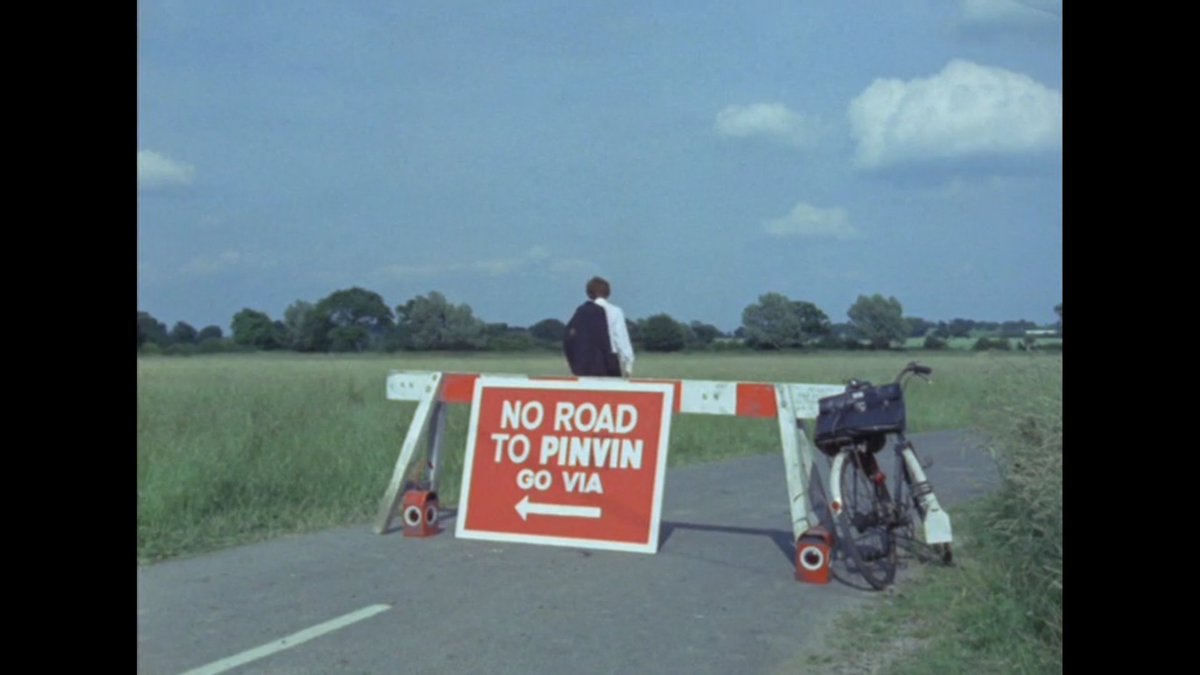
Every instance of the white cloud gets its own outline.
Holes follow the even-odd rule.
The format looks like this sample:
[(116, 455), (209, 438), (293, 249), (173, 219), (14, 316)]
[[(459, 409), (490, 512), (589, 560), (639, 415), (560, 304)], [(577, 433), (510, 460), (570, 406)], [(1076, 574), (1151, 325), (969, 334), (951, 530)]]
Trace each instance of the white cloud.
[(490, 276), (496, 277), (503, 276), (517, 270), (525, 265), (530, 261), (520, 258), (503, 258), (477, 261), (466, 263), (465, 267), (471, 270), (484, 273)]
[(390, 277), (405, 279), (430, 278), (453, 271), (454, 265), (435, 265), (431, 264), (417, 265), (394, 264), (383, 267), (379, 271), (383, 274)]
[(860, 167), (873, 168), (913, 161), (958, 159), (979, 156), (1011, 156), (1056, 149), (1061, 146), (1062, 126), (1062, 95), (1027, 76), (995, 67), (982, 66), (965, 60), (953, 60), (939, 73), (927, 79), (878, 79), (850, 103), (849, 116), (853, 135), (858, 143), (857, 160)]
[(569, 258), (553, 261), (550, 265), (550, 270), (555, 273), (560, 274), (585, 274), (594, 272), (599, 269), (597, 265), (589, 261), (576, 258)]
[(500, 258), (432, 264), (411, 265), (401, 264), (390, 265), (380, 269), (380, 273), (388, 277), (406, 279), (420, 279), (462, 274), (501, 277), (516, 272), (532, 269), (536, 270), (541, 269), (556, 273), (576, 271), (583, 269), (592, 269), (596, 266), (587, 261), (570, 258), (565, 259), (555, 258), (547, 247), (539, 245), (533, 247), (518, 257)]
[(482, 274), (494, 277), (504, 276), (524, 265), (526, 261), (515, 258), (507, 258), (437, 264), (408, 265), (404, 264), (389, 265), (381, 269), (382, 273), (391, 277), (417, 279), (468, 273)]
[(173, 160), (149, 150), (139, 150), (137, 154), (137, 190), (149, 190), (159, 188), (190, 185), (194, 178), (195, 170), (193, 166)]
[(796, 204), (789, 213), (781, 218), (764, 221), (764, 229), (770, 236), (828, 237), (839, 239), (850, 239), (862, 237), (860, 233), (850, 224), (846, 211), (841, 208), (820, 208), (802, 202)]
[(185, 275), (194, 276), (210, 276), (240, 264), (244, 264), (246, 260), (243, 255), (235, 251), (229, 250), (215, 256), (198, 256), (189, 261), (181, 270)]
[(1012, 26), (1029, 25), (1061, 20), (1062, 12), (1062, 0), (962, 0), (961, 5), (963, 19), (967, 24), (986, 25), (1008, 25)]
[(797, 146), (811, 145), (816, 139), (819, 132), (814, 122), (792, 111), (783, 104), (775, 103), (757, 103), (746, 106), (728, 106), (718, 113), (715, 124), (715, 128), (718, 134), (734, 138), (763, 137), (785, 144)]

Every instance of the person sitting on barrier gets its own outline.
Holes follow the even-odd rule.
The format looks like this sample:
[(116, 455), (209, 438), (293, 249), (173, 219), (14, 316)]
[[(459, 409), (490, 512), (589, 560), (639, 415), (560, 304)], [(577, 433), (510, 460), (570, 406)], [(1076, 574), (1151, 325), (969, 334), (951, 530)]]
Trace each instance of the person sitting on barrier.
[(609, 282), (599, 277), (594, 277), (586, 283), (586, 293), (589, 299), (578, 307), (566, 327), (563, 346), (566, 359), (573, 375), (580, 376), (632, 377), (634, 354), (623, 311), (607, 300), (612, 290)]

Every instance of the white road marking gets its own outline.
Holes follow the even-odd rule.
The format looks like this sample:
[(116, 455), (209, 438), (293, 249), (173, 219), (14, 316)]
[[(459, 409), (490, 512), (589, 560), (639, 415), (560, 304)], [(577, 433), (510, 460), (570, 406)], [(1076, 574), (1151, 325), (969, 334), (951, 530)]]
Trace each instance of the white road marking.
[(370, 606), (298, 632), (268, 644), (257, 647), (186, 672), (182, 675), (214, 675), (294, 646), (351, 624), (365, 619), (390, 609), (390, 605), (379, 604)]

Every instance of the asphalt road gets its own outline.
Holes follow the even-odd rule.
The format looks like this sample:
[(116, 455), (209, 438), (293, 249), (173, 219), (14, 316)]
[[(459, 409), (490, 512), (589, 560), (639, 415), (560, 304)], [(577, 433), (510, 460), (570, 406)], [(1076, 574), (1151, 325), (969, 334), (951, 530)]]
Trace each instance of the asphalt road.
[[(448, 530), (432, 538), (404, 538), (400, 532), (375, 536), (368, 524), (279, 539), (185, 559), (137, 567), (137, 672), (176, 675), (212, 664), (230, 665), (229, 659), (253, 649), (277, 650), (224, 672), (285, 674), (504, 673), (758, 673), (790, 670), (798, 654), (820, 648), (836, 615), (880, 598), (835, 564), (835, 581), (823, 586), (794, 581), (794, 553), (781, 456), (770, 455), (667, 470), (659, 552), (654, 555), (454, 539), (452, 515), (444, 521)], [(994, 463), (971, 436), (956, 431), (913, 435), (920, 453), (935, 460), (927, 474), (953, 519), (955, 505), (985, 493), (996, 481)], [(345, 626), (325, 626), (340, 617)]]

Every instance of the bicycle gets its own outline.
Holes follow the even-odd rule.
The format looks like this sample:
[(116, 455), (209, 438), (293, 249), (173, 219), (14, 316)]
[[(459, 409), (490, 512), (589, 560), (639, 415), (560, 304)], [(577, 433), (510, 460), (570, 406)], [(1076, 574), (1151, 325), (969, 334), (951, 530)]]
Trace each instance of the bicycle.
[[(918, 557), (940, 559), (945, 565), (952, 562), (952, 536), (949, 516), (940, 506), (924, 471), (930, 464), (922, 464), (913, 444), (905, 437), (906, 413), (903, 391), (908, 379), (914, 374), (928, 381), (933, 369), (911, 361), (897, 376), (894, 382), (877, 387), (866, 381), (850, 380), (843, 394), (820, 399), (815, 441), (819, 449), (831, 458), (829, 481), (829, 506), (835, 526), (835, 541), (867, 582), (875, 589), (882, 590), (893, 582), (898, 562), (897, 549), (898, 539), (916, 548)], [(887, 444), (888, 436), (894, 437), (891, 446), (896, 458), (894, 489), (889, 492), (886, 475), (881, 469), (878, 454)]]

